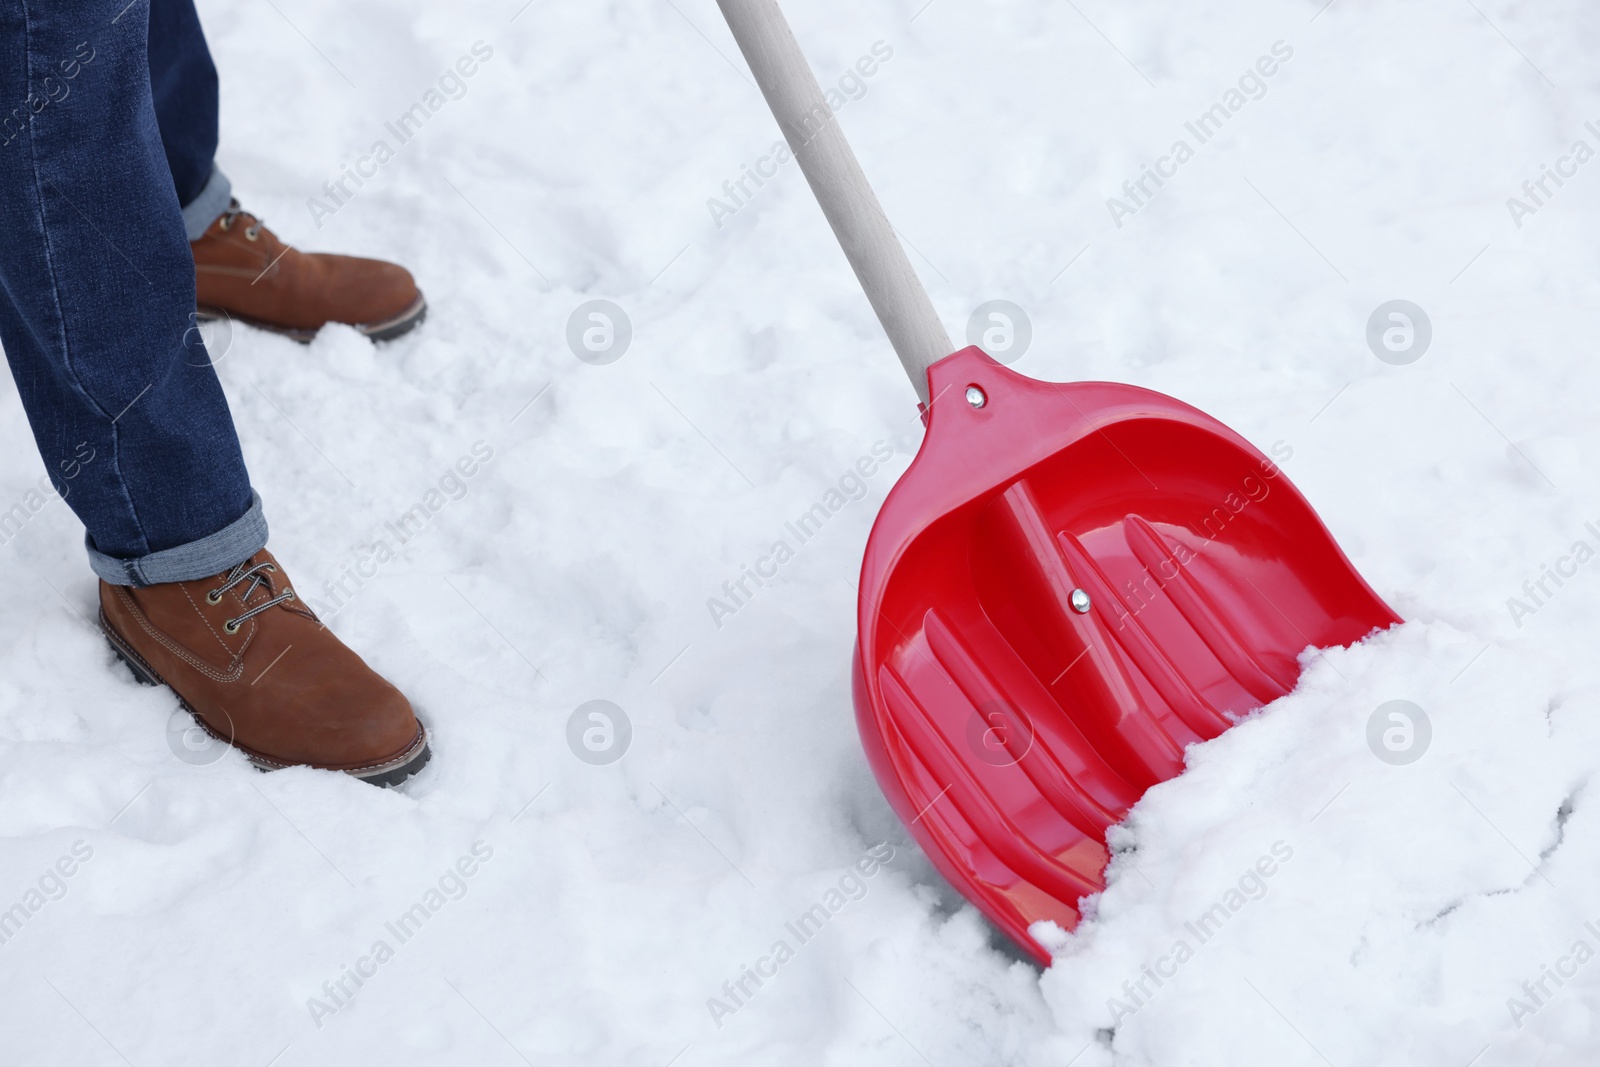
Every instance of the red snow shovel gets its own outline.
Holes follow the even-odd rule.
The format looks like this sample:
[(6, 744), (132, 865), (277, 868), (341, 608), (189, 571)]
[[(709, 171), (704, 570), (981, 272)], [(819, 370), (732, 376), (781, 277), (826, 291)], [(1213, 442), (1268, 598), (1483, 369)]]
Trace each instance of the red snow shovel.
[(867, 545), (859, 589), (854, 698), (861, 738), (882, 790), (918, 842), (951, 884), (1043, 965), (1050, 957), (1029, 926), (1047, 919), (1070, 931), (1078, 920), (1080, 898), (1103, 890), (1107, 831), (1151, 785), (1180, 773), (1186, 745), (1215, 737), (1241, 716), (1294, 688), (1303, 649), (1351, 643), (1401, 620), (1359, 576), (1305, 499), (1273, 462), (1214, 418), (1161, 393), (1114, 383), (1044, 383), (1012, 373), (974, 346), (955, 352), (774, 0), (717, 1), (922, 402), (928, 431), (916, 459), (885, 500)]

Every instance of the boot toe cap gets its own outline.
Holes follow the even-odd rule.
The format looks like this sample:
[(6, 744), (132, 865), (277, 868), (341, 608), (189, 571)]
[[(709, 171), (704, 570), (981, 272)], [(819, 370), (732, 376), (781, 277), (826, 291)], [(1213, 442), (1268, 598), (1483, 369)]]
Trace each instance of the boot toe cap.
[(361, 326), (385, 322), (402, 315), (420, 301), (421, 293), (411, 272), (400, 265), (380, 260), (330, 256), (330, 279), (336, 279), (332, 288), (337, 295), (328, 303), (340, 312), (335, 318), (351, 325)]
[[(374, 676), (345, 694), (329, 694), (329, 714), (322, 716), (306, 758), (295, 760), (332, 769), (357, 770), (385, 765), (401, 759), (424, 742), (425, 732), (410, 703), (400, 692)], [(373, 681), (381, 682), (381, 687), (372, 685)]]

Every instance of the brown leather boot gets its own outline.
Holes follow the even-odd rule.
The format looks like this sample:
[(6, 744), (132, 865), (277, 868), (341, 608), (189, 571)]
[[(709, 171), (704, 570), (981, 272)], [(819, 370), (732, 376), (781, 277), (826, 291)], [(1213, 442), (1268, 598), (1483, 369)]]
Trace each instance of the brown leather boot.
[(424, 319), (427, 306), (410, 273), (399, 265), (377, 260), (338, 255), (302, 252), (284, 243), (236, 201), (199, 239), (191, 243), (196, 269), (197, 313), (202, 320), (230, 317), (307, 343), (327, 322), (347, 323), (374, 340), (389, 340), (410, 330)]
[(342, 771), (377, 785), (395, 785), (422, 768), (429, 758), (428, 736), (405, 697), (343, 644), (298, 599), (271, 553), (265, 550), (215, 578), (135, 588), (100, 583), (101, 626), (113, 647), (143, 682), (168, 685), (208, 734), (241, 749), (257, 767), (268, 770), (298, 765)]

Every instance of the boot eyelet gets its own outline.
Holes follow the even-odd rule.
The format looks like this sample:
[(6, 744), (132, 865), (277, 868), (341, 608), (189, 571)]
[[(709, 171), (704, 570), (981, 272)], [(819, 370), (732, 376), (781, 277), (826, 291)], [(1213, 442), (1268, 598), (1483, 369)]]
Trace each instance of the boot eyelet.
[(231, 218), (224, 217), (219, 224), (221, 230), (226, 232), (231, 230), (232, 220)]
[(226, 633), (230, 635), (237, 634), (241, 627), (238, 621), (230, 619), (225, 622), (223, 627)]
[(259, 232), (251, 229), (247, 229), (244, 235), (247, 241), (256, 242), (259, 238)]
[(207, 603), (213, 606), (220, 604), (222, 600), (222, 595), (216, 590), (208, 591), (205, 597)]
[(297, 599), (294, 590), (291, 588), (285, 590), (284, 596), (286, 597), (286, 602), (292, 602)]

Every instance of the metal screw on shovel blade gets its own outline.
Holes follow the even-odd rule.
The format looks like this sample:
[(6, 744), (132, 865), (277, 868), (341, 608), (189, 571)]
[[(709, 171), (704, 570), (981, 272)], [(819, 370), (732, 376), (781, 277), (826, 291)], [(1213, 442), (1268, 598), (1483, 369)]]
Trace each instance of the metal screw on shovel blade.
[(985, 394), (982, 389), (975, 385), (971, 385), (966, 389), (965, 396), (967, 401), (973, 408), (978, 409), (982, 408), (986, 405), (987, 399)]
[(1072, 591), (1069, 598), (1072, 609), (1079, 614), (1085, 614), (1089, 612), (1092, 606), (1089, 594), (1080, 587)]

